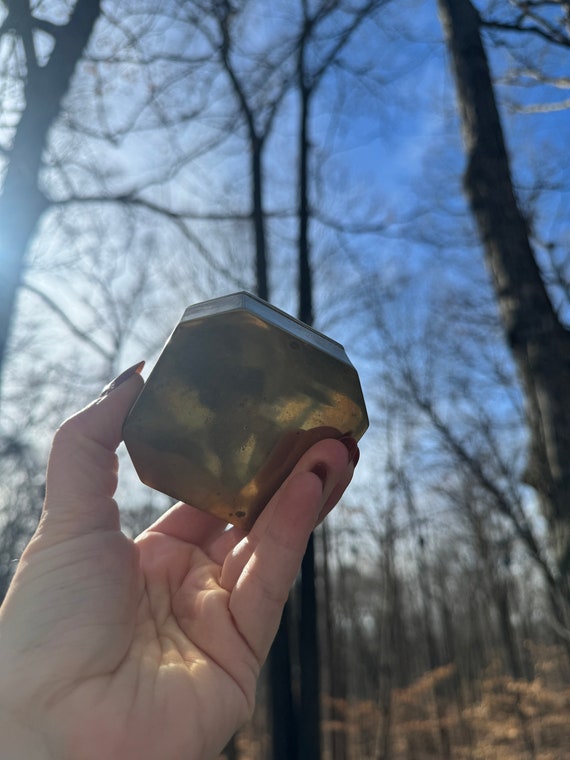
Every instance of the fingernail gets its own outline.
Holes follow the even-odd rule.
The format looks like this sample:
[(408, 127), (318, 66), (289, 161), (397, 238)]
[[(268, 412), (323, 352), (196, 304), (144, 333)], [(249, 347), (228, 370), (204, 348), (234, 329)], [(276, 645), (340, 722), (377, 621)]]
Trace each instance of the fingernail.
[(321, 481), (323, 489), (325, 488), (328, 476), (328, 470), (326, 465), (322, 462), (317, 462), (310, 471), (317, 476)]
[(348, 451), (349, 461), (355, 463), (354, 460), (358, 461), (359, 456), (359, 452), (356, 440), (352, 437), (348, 436), (345, 436), (339, 439), (341, 443), (343, 443), (347, 450)]
[(145, 364), (145, 361), (141, 361), (123, 372), (103, 388), (100, 394), (99, 398), (102, 398), (106, 396), (118, 387), (135, 374), (140, 374)]

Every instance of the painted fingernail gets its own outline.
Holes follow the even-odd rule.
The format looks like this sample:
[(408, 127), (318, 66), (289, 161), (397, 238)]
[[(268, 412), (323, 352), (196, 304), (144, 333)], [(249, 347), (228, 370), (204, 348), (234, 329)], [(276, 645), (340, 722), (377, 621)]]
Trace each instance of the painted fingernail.
[(357, 445), (357, 447), (355, 453), (352, 459), (352, 463), (354, 468), (356, 467), (360, 458), (360, 451), (358, 447)]
[(328, 470), (326, 465), (322, 462), (317, 462), (310, 471), (317, 476), (321, 481), (323, 489), (325, 488), (328, 476)]
[(141, 361), (126, 370), (104, 387), (100, 394), (99, 398), (102, 398), (106, 396), (118, 387), (135, 374), (140, 374), (145, 364), (145, 361)]
[(347, 450), (349, 458), (349, 462), (354, 462), (355, 458), (358, 460), (359, 452), (356, 440), (352, 437), (348, 436), (345, 436), (339, 439), (341, 443), (343, 443)]

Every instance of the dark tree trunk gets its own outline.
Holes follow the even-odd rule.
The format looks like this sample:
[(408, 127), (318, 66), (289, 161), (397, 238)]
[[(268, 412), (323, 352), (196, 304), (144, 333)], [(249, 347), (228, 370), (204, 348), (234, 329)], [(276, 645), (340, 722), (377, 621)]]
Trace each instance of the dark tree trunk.
[(301, 696), (299, 730), (299, 756), (301, 760), (318, 760), (321, 756), (320, 719), (320, 662), (318, 640), (315, 552), (314, 535), (311, 535), (302, 564), (300, 591), (300, 626), (299, 649), (301, 676)]
[(42, 67), (38, 66), (34, 54), (32, 36), (34, 21), (29, 11), (22, 8), (24, 3), (12, 3), (18, 10), (11, 10), (3, 25), (3, 29), (13, 29), (22, 39), (26, 55), (25, 109), (21, 117), (9, 156), (9, 163), (0, 200), (0, 379), (17, 292), (23, 276), (26, 253), (40, 217), (48, 204), (38, 185), (42, 158), (49, 130), (60, 111), (62, 101), (68, 89), (76, 66), (88, 41), (100, 12), (100, 0), (77, 0), (74, 10), (67, 25), (50, 29), (55, 39), (55, 46), (47, 64)]
[(256, 257), (256, 277), (257, 293), (263, 300), (269, 300), (269, 292), (267, 264), (266, 224), (263, 203), (263, 171), (262, 158), (264, 142), (254, 132), (250, 136), (252, 147), (251, 157), (252, 169), (252, 208)]
[(530, 240), (528, 224), (517, 202), (487, 58), (481, 37), (479, 14), (469, 0), (437, 0), (454, 71), (467, 160), (464, 185), (484, 249), (487, 265), (491, 275), (508, 344), (515, 360), (525, 397), (529, 423), (530, 443), (526, 479), (537, 491), (548, 526), (562, 588), (567, 599), (570, 595), (570, 334), (561, 323), (546, 290)]
[[(222, 36), (221, 54), (224, 67), (239, 103), (246, 126), (249, 143), (251, 174), (251, 215), (255, 248), (256, 293), (261, 299), (270, 300), (268, 271), (269, 267), (264, 199), (264, 181), (263, 154), (265, 143), (271, 124), (271, 119), (266, 123), (264, 131), (256, 126), (255, 112), (248, 99), (247, 95), (230, 59), (231, 38), (230, 27), (231, 8), (229, 2), (223, 2), (218, 6), (220, 29)], [(290, 640), (290, 603), (286, 602), (279, 628), (268, 657), (269, 707), (270, 715), (272, 756), (273, 760), (295, 760), (298, 756), (298, 724), (293, 691), (293, 673)]]
[[(272, 760), (295, 760), (298, 756), (298, 722), (293, 693), (293, 674), (290, 641), (290, 601), (285, 606), (276, 637), (272, 645), (268, 659), (269, 695), (271, 723)], [(253, 216), (255, 247), (256, 292), (259, 297), (269, 301), (268, 266), (265, 227), (265, 217), (263, 209), (263, 178), (262, 155), (263, 142), (251, 133), (251, 145)]]
[(500, 626), (500, 634), (502, 638), (505, 655), (506, 668), (513, 679), (520, 680), (524, 678), (524, 673), (516, 639), (516, 635), (511, 618), (511, 603), (509, 597), (509, 589), (508, 584), (497, 580), (493, 585), (495, 598)]
[(299, 757), (297, 716), (293, 697), (290, 643), (290, 602), (285, 607), (277, 634), (271, 649), (268, 662), (269, 668), (272, 738), (272, 760), (295, 760)]
[(346, 643), (337, 624), (333, 607), (333, 596), (332, 573), (329, 561), (330, 546), (326, 521), (320, 528), (323, 563), (322, 573), (324, 586), (323, 590), (324, 600), (324, 618), (327, 659), (326, 672), (328, 676), (328, 693), (330, 704), (327, 716), (332, 726), (330, 741), (330, 750), (331, 760), (345, 760), (348, 756), (347, 731), (347, 716), (345, 706), (347, 693), (346, 678)]
[[(309, 220), (310, 215), (309, 192), (309, 154), (310, 150), (308, 129), (310, 100), (311, 91), (301, 82), (300, 87), (300, 106), (301, 110), (300, 119), (299, 148), (299, 178), (298, 217), (299, 228), (298, 237), (299, 271), (298, 287), (299, 293), (299, 319), (307, 324), (312, 325), (314, 320), (312, 275), (310, 263)], [(302, 78), (303, 64), (301, 64), (300, 78)]]
[[(222, 38), (220, 51), (224, 68), (229, 78), (232, 87), (238, 101), (241, 113), (245, 121), (249, 143), (251, 174), (251, 214), (255, 245), (255, 266), (257, 295), (264, 300), (269, 300), (267, 239), (264, 206), (264, 189), (263, 152), (267, 136), (270, 131), (272, 118), (268, 119), (264, 129), (257, 125), (255, 109), (249, 101), (247, 92), (232, 63), (230, 53), (233, 42), (230, 29), (232, 11), (230, 2), (223, 0), (218, 6), (219, 21)], [(274, 104), (273, 113), (275, 113), (280, 97)]]
[[(317, 613), (315, 542), (312, 534), (302, 563), (300, 591), (300, 653), (301, 691), (300, 750), (299, 757), (303, 760), (318, 760), (321, 756), (320, 715), (320, 678)], [(298, 281), (299, 301), (299, 320), (312, 326), (314, 316), (312, 275), (310, 263), (309, 224), (310, 207), (309, 202), (309, 142), (308, 127), (311, 90), (306, 87), (304, 81), (304, 45), (300, 49), (299, 71), (300, 101), (299, 164), (298, 235), (299, 277)]]

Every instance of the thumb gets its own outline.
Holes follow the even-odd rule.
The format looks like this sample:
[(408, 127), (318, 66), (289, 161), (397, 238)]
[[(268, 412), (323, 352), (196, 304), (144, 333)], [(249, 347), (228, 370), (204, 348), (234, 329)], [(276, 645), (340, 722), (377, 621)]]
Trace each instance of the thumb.
[(59, 540), (97, 530), (119, 530), (118, 507), (113, 498), (116, 489), (118, 476), (118, 460), (115, 452), (122, 438), (122, 427), (126, 416), (142, 387), (143, 381), (140, 375), (144, 361), (128, 369), (105, 388), (100, 397), (84, 409), (64, 422), (55, 435), (48, 463), (46, 487), (46, 496), (42, 518), (42, 531), (57, 529), (57, 539)]

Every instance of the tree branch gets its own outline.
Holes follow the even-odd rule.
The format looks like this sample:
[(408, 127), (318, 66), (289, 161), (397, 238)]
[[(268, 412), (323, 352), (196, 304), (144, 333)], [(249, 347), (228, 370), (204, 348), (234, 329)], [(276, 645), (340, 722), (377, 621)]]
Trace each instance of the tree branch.
[(109, 362), (113, 361), (114, 355), (95, 340), (86, 332), (76, 325), (57, 303), (41, 289), (33, 285), (29, 281), (25, 281), (21, 284), (24, 289), (40, 298), (48, 307), (63, 323), (70, 332), (88, 345)]

